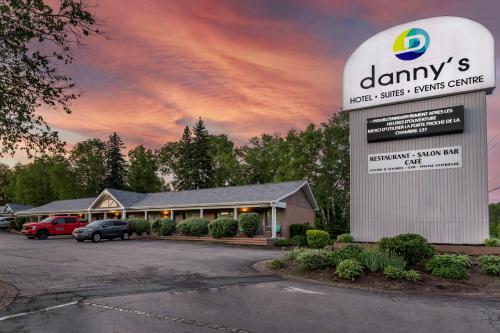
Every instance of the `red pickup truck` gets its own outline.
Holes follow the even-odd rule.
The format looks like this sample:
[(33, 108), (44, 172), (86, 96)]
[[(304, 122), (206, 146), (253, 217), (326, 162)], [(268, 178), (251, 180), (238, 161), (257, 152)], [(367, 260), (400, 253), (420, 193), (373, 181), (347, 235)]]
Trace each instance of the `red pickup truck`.
[(79, 217), (71, 216), (52, 216), (54, 217), (49, 217), (39, 222), (29, 223), (25, 223), (21, 232), (22, 234), (31, 239), (37, 238), (42, 239), (47, 239), (50, 234), (50, 236), (57, 235), (70, 235), (73, 233), (74, 229), (86, 226), (87, 222), (79, 219)]

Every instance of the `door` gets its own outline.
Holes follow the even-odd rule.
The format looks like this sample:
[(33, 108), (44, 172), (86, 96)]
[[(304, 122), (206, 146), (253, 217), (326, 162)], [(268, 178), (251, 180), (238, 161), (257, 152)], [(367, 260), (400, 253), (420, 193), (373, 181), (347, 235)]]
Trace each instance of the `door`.
[(112, 220), (106, 220), (103, 224), (103, 237), (106, 238), (117, 237), (115, 236), (116, 232), (116, 228), (115, 228)]
[(65, 234), (71, 234), (78, 225), (77, 222), (77, 218), (75, 217), (65, 217)]
[(61, 235), (65, 233), (65, 225), (66, 223), (65, 218), (56, 218), (52, 223), (52, 227), (50, 231), (50, 234), (55, 235)]

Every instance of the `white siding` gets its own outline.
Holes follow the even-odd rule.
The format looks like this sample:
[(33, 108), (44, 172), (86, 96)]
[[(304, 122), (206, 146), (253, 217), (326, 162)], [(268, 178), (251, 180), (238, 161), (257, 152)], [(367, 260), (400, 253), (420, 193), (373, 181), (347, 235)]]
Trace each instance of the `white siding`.
[[(357, 241), (375, 242), (384, 236), (390, 236), (409, 232), (421, 234), (433, 243), (478, 244), (488, 237), (487, 151), (487, 139), (486, 96), (484, 91), (354, 111), (350, 112), (351, 168), (351, 233)], [(463, 134), (456, 134), (367, 144), (366, 127), (366, 119), (375, 117), (447, 107), (458, 105), (465, 105), (465, 129)], [(369, 154), (452, 146), (462, 146), (463, 167), (455, 169), (433, 170), (368, 175), (367, 158)]]

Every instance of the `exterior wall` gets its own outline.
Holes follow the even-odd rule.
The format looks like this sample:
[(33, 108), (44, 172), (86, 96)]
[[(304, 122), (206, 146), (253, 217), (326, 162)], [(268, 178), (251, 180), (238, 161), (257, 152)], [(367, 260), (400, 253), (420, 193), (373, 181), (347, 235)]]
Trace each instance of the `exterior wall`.
[[(435, 243), (478, 244), (488, 237), (487, 151), (487, 120), (485, 91), (477, 92), (367, 109), (350, 112), (351, 170), (351, 233), (357, 241), (376, 242), (382, 237), (411, 232), (420, 234)], [(366, 122), (368, 118), (435, 109), (464, 104), (465, 114), (464, 133), (367, 144)], [(462, 146), (462, 168), (378, 174), (368, 174), (368, 154), (442, 147)]]
[(290, 238), (290, 231), (289, 229), (291, 224), (308, 224), (313, 225), (315, 218), (315, 212), (313, 207), (302, 190), (301, 190), (296, 193), (285, 199), (286, 205), (286, 209), (284, 209), (283, 217), (281, 221), (282, 225), (282, 232), (281, 236), (286, 238)]

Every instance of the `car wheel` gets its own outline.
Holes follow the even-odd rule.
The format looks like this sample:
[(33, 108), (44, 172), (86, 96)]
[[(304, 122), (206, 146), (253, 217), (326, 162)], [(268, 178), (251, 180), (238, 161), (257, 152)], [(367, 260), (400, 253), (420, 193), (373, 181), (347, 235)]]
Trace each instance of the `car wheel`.
[(37, 234), (38, 238), (42, 240), (46, 240), (48, 238), (49, 234), (47, 230), (40, 230)]
[(101, 238), (102, 238), (100, 233), (96, 233), (92, 235), (92, 241), (95, 242), (100, 242)]
[(121, 237), (123, 241), (124, 240), (129, 240), (130, 238), (130, 236), (128, 232), (124, 232)]

